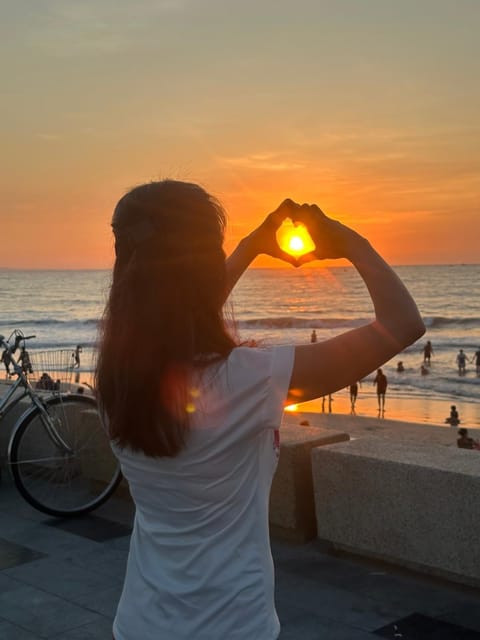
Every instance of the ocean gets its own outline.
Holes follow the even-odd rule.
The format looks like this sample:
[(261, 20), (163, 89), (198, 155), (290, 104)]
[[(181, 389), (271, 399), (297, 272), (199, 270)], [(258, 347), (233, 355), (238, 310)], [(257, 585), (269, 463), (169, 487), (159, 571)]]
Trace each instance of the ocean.
[[(480, 381), (473, 364), (468, 363), (466, 374), (459, 377), (455, 359), (461, 347), (470, 359), (480, 347), (480, 265), (396, 266), (398, 273), (414, 296), (427, 327), (427, 335), (383, 366), (389, 381), (385, 417), (443, 426), (451, 404), (457, 405), (463, 426), (480, 428)], [(309, 343), (313, 328), (319, 341), (371, 321), (373, 311), (365, 285), (352, 267), (329, 268), (277, 269), (250, 269), (242, 276), (229, 301), (240, 341), (254, 339), (265, 345)], [(28, 271), (0, 270), (0, 333), (7, 336), (16, 328), (27, 334), (36, 334), (36, 339), (29, 342), (29, 350), (72, 349), (78, 344), (82, 345), (80, 376), (87, 382), (91, 380), (98, 326), (108, 291), (110, 271)], [(357, 415), (376, 416), (376, 399), (371, 375), (362, 380), (357, 403)], [(330, 407), (333, 412), (350, 413), (348, 391), (334, 393)], [(431, 340), (434, 350), (428, 375), (422, 376), (423, 348), (427, 340)], [(322, 411), (321, 401), (315, 401), (299, 407), (304, 410)], [(397, 374), (396, 367), (400, 359), (406, 371)]]

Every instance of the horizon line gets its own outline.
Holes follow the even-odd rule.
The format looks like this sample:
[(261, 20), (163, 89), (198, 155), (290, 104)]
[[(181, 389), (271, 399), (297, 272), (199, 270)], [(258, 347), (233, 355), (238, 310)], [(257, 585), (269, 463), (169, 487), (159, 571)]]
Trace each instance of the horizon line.
[[(79, 272), (83, 271), (87, 272), (108, 271), (112, 271), (112, 267), (14, 267), (0, 266), (0, 272), (70, 272)], [(480, 262), (446, 262), (444, 263), (388, 263), (392, 267), (429, 267), (452, 266), (479, 266)], [(337, 265), (333, 264), (327, 265), (309, 265), (307, 264), (302, 266), (302, 269), (319, 269), (330, 268), (334, 269), (343, 268), (356, 268), (351, 264)], [(250, 266), (246, 268), (249, 270), (285, 270), (289, 269), (291, 265), (285, 266)]]

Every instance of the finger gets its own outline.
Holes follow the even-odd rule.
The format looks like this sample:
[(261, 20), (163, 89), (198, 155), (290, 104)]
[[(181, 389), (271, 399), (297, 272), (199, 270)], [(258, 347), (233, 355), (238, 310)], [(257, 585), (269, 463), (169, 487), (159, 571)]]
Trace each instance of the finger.
[(309, 204), (305, 203), (299, 206), (293, 210), (291, 217), (295, 224), (299, 222), (304, 224), (308, 224), (308, 222), (313, 220), (314, 216), (314, 212)]
[(322, 214), (320, 215), (325, 216), (326, 215), (320, 207), (317, 206), (319, 205), (313, 204), (311, 206), (312, 210), (316, 212), (318, 214)]
[(278, 218), (282, 220), (282, 222), (287, 218), (291, 218), (293, 213), (301, 206), (290, 199), (285, 199), (275, 211), (270, 215), (275, 215), (276, 219)]
[(276, 257), (295, 266), (299, 266), (298, 263), (298, 257), (292, 255), (280, 249), (278, 249), (275, 253), (275, 257)]
[(298, 266), (301, 266), (305, 264), (319, 259), (316, 255), (315, 253), (311, 252), (310, 253), (304, 254), (298, 257), (297, 262), (298, 260)]

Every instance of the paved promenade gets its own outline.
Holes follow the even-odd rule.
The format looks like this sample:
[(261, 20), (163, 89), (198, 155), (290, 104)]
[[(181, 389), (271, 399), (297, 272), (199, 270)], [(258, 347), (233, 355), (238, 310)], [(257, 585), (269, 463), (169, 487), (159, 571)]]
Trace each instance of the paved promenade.
[[(92, 515), (73, 521), (60, 521), (43, 515), (30, 508), (16, 492), (5, 470), (0, 485), (0, 640), (111, 640), (111, 626), (122, 583), (133, 513), (131, 504), (115, 497)], [(335, 554), (317, 541), (300, 547), (274, 541), (273, 550), (276, 565), (277, 607), (282, 626), (281, 640), (374, 640), (380, 638), (397, 638), (403, 640), (480, 640), (480, 592), (348, 556)]]

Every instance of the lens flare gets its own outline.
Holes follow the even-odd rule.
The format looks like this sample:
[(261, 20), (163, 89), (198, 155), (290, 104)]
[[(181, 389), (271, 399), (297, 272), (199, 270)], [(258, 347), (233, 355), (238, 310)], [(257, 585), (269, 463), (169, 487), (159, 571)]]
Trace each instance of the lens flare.
[(298, 404), (292, 404), (284, 407), (284, 410), (290, 412), (294, 412), (298, 410)]

